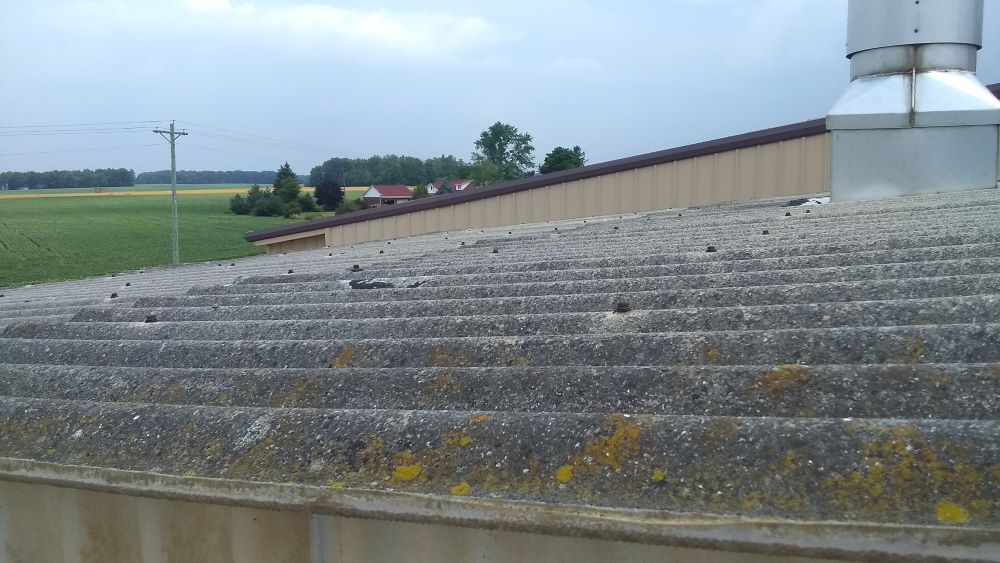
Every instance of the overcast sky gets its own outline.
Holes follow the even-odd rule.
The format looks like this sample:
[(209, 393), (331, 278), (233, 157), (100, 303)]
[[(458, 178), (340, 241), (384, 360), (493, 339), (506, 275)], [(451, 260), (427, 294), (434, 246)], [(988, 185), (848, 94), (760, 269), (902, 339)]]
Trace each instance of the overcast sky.
[[(0, 171), (125, 167), (141, 172), (169, 168), (169, 154), (164, 141), (148, 130), (175, 119), (192, 133), (178, 143), (178, 169), (275, 169), (286, 160), (301, 174), (330, 157), (396, 153), (423, 158), (449, 153), (467, 159), (480, 132), (496, 121), (508, 122), (533, 135), (537, 162), (554, 146), (582, 145), (592, 163), (824, 116), (848, 82), (848, 64), (844, 56), (847, 0), (541, 0), (423, 0), (312, 0), (0, 0), (0, 135)], [(980, 77), (986, 83), (1000, 82), (1000, 1), (986, 2), (985, 46), (980, 55)], [(113, 130), (97, 134), (11, 134), (11, 126), (146, 122), (101, 127)]]

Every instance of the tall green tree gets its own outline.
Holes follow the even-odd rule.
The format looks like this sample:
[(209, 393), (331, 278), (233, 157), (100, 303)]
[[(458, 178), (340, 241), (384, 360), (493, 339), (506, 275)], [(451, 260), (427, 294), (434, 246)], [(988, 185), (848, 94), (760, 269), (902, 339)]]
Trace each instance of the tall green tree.
[(323, 177), (314, 185), (315, 189), (314, 195), (316, 200), (323, 209), (327, 211), (335, 211), (343, 199), (344, 195), (343, 191), (339, 183), (333, 179), (328, 177)]
[(298, 182), (297, 177), (287, 162), (281, 166), (277, 172), (273, 186), (274, 188), (273, 192), (288, 204), (298, 199), (301, 192), (301, 184)]
[[(532, 136), (527, 133), (521, 133), (514, 125), (497, 122), (482, 132), (479, 139), (475, 141), (475, 151), (472, 156), (475, 165), (486, 164), (491, 165), (502, 180), (511, 180), (525, 177), (535, 166), (533, 158), (535, 148), (532, 144)], [(472, 178), (484, 184), (489, 183), (481, 178)]]
[(413, 189), (412, 196), (413, 200), (425, 198), (429, 196), (428, 188), (427, 184), (420, 184)]
[(580, 167), (586, 163), (586, 157), (584, 152), (580, 146), (575, 146), (571, 149), (559, 146), (555, 148), (547, 154), (544, 161), (539, 168), (539, 172), (543, 174)]

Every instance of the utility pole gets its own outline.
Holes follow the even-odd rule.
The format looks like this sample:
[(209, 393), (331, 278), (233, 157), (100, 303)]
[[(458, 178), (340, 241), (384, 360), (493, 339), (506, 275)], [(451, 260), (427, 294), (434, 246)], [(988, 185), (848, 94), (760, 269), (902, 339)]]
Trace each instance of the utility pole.
[(155, 129), (154, 132), (159, 134), (170, 143), (171, 169), (172, 221), (171, 235), (172, 249), (172, 264), (179, 265), (180, 259), (178, 225), (177, 191), (176, 182), (176, 159), (175, 144), (178, 137), (188, 135), (187, 131), (175, 131), (175, 124), (172, 120), (169, 131), (159, 129)]

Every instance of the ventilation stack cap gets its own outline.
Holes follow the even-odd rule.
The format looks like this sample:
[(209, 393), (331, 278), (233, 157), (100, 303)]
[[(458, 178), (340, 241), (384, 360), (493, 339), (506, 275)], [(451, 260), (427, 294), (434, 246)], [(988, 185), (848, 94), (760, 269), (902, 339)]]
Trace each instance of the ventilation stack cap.
[(982, 44), (984, 0), (849, 0), (847, 56), (851, 61), (851, 83), (827, 116), (827, 127), (832, 133), (832, 200), (837, 201), (887, 198), (903, 195), (989, 188), (997, 186), (998, 157), (997, 140), (1000, 121), (1000, 103), (975, 76), (977, 53)]

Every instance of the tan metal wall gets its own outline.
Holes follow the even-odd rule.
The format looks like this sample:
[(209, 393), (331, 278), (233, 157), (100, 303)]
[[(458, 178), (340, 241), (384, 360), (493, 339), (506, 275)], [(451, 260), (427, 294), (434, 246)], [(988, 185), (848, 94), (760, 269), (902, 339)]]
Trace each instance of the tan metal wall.
[(268, 252), (284, 252), (390, 239), (437, 232), (580, 218), (629, 212), (697, 206), (737, 201), (825, 192), (830, 189), (830, 134), (827, 133), (645, 167), (436, 208), (328, 228), (322, 240), (315, 231), (260, 241), (255, 244), (268, 246)]
[(603, 563), (617, 561), (666, 563), (696, 561), (706, 563), (791, 563), (827, 561), (822, 559), (770, 556), (640, 544), (596, 539), (584, 539), (451, 526), (353, 518), (149, 498), (0, 480), (0, 561), (7, 563), (347, 563)]

